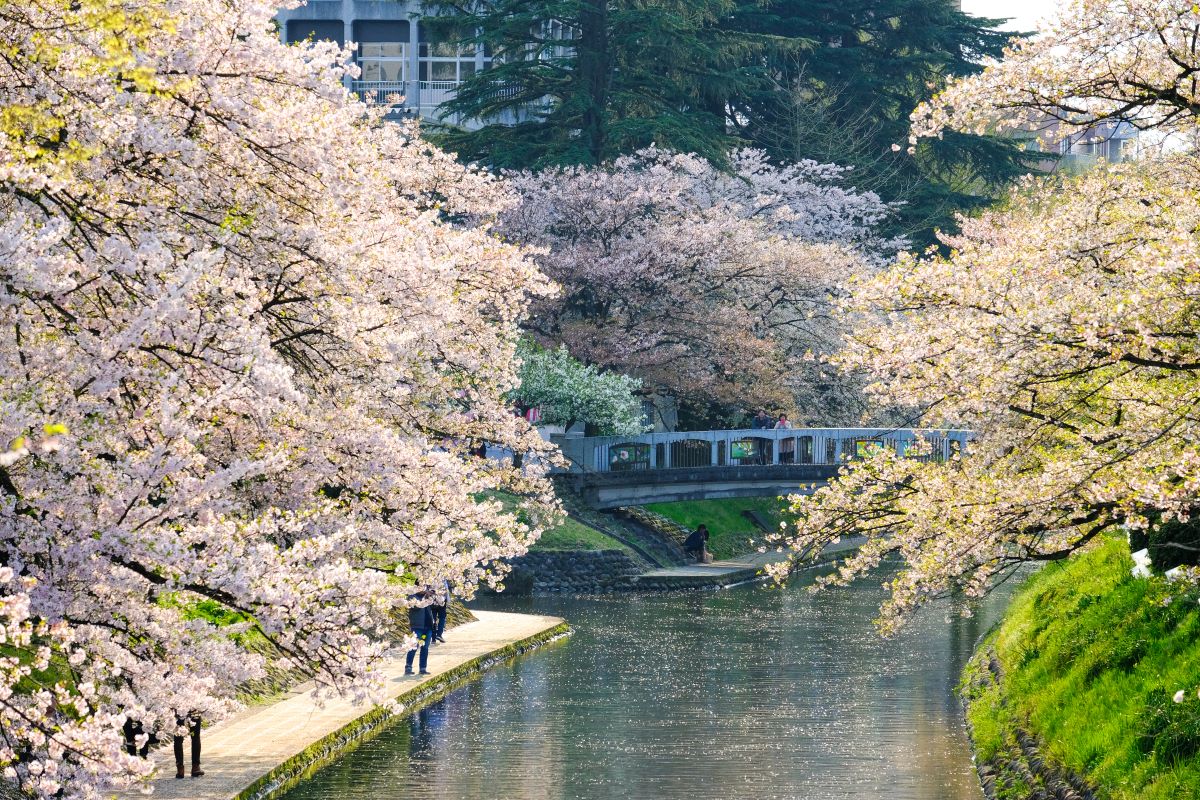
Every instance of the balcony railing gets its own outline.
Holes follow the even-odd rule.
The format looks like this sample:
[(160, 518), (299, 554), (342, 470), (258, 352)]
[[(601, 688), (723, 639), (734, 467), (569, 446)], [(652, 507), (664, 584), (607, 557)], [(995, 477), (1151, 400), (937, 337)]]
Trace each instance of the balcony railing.
[[(400, 108), (419, 109), (420, 115), (432, 118), (436, 116), (440, 106), (454, 98), (461, 85), (460, 81), (352, 81), (349, 88), (361, 101), (370, 105)], [(493, 94), (498, 98), (515, 96), (518, 90), (516, 85), (499, 87)]]
[(457, 92), (460, 81), (419, 81), (420, 96), (419, 105), (423, 112), (427, 109), (435, 109), (444, 103), (452, 99)]
[(414, 105), (410, 101), (411, 82), (399, 81), (352, 81), (351, 86), (351, 91), (358, 96), (361, 101), (370, 105), (382, 105), (395, 106)]

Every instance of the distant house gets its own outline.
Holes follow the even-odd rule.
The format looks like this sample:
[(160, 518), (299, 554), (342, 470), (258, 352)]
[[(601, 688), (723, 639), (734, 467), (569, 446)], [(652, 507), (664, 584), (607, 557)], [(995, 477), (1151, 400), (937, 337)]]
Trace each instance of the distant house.
[(1037, 168), (1044, 172), (1063, 171), (1072, 174), (1082, 173), (1102, 162), (1113, 164), (1124, 162), (1136, 156), (1139, 145), (1139, 130), (1127, 122), (1111, 120), (1101, 121), (1087, 127), (1068, 126), (1058, 120), (1048, 120), (1038, 124), (1029, 123), (1011, 132), (1012, 137), (1025, 140), (1027, 151), (1046, 153), (1048, 158), (1038, 162)]

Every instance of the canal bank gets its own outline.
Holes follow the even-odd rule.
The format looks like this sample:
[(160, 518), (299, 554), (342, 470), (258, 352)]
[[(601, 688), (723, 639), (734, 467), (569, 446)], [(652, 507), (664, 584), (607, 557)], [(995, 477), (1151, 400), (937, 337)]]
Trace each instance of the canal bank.
[(989, 599), (973, 618), (962, 619), (949, 604), (937, 603), (894, 639), (881, 639), (871, 623), (886, 592), (875, 580), (814, 594), (808, 591), (815, 573), (804, 573), (784, 587), (754, 582), (720, 591), (702, 591), (481, 598), (476, 608), (549, 614), (570, 619), (575, 632), (564, 644), (496, 668), (422, 709), (299, 785), (280, 800), (523, 800), (645, 800), (981, 800), (955, 688), (979, 635), (1000, 615), (1004, 596)]
[[(331, 761), (361, 745), (399, 719), (471, 681), (494, 666), (567, 635), (570, 631), (564, 619), (549, 616), (476, 610), (476, 620), (446, 632), (447, 641), (431, 650), (428, 676), (404, 676), (404, 657), (390, 659), (383, 668), (390, 704), (372, 708), (335, 697), (319, 707), (309, 696), (310, 686), (299, 686), (279, 701), (266, 706), (252, 708), (203, 732), (203, 764), (206, 776), (174, 780), (174, 762), (169, 746), (154, 753), (160, 778), (154, 782), (154, 797), (170, 800), (267, 800), (287, 790)], [(126, 798), (144, 797), (131, 791)]]
[(998, 627), (983, 642), (965, 670), (963, 692), (981, 779), (988, 800), (1025, 800), (1047, 796), (1067, 800), (1200, 800), (1200, 610), (1198, 589), (1162, 580), (1133, 577), (1128, 546), (1122, 537), (1105, 541), (1089, 552), (1044, 567), (1019, 590)]

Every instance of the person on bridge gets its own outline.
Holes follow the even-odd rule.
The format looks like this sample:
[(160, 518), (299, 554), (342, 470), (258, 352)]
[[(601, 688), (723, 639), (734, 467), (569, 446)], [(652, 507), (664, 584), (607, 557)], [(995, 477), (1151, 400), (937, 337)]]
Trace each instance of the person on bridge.
[(761, 429), (770, 429), (773, 425), (773, 420), (767, 413), (765, 410), (760, 410), (753, 419), (752, 424), (752, 429), (758, 430)]
[[(778, 439), (779, 453), (779, 462), (783, 464), (791, 463), (794, 461), (795, 449), (795, 439), (792, 437)], [(781, 414), (778, 420), (773, 427), (778, 430), (789, 430), (793, 427), (785, 414)]]
[(684, 548), (685, 552), (695, 557), (698, 563), (708, 563), (709, 559), (706, 547), (710, 535), (706, 525), (702, 524), (687, 537), (684, 543)]

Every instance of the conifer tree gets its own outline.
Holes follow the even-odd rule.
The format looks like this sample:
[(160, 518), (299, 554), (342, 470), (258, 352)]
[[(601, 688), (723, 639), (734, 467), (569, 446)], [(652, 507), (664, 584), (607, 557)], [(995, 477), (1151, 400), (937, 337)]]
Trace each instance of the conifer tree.
[(875, 191), (886, 200), (904, 202), (889, 232), (907, 236), (917, 245), (932, 243), (935, 229), (952, 227), (954, 213), (986, 206), (1009, 181), (1033, 167), (1015, 141), (947, 132), (943, 138), (923, 141), (912, 156), (894, 144), (906, 145), (910, 113), (950, 79), (979, 72), (986, 60), (1000, 57), (1009, 35), (996, 29), (1002, 20), (978, 18), (961, 12), (954, 0), (878, 0), (849, 4), (836, 0), (743, 1), (730, 25), (736, 31), (811, 43), (807, 50), (774, 48), (767, 59), (771, 80), (731, 98), (729, 121), (739, 135), (783, 162), (811, 159), (854, 167), (849, 180), (859, 188)]
[(721, 164), (734, 141), (726, 127), (726, 98), (732, 94), (760, 91), (761, 67), (751, 56), (762, 51), (762, 38), (726, 25), (735, 6), (731, 0), (449, 0), (429, 0), (427, 9), (453, 17), (460, 30), (476, 31), (467, 41), (484, 44), (492, 66), (469, 79), (444, 109), (447, 114), (495, 122), (475, 131), (447, 130), (439, 141), (462, 156), (497, 167), (518, 169), (577, 164), (595, 165), (649, 145), (691, 153)]

